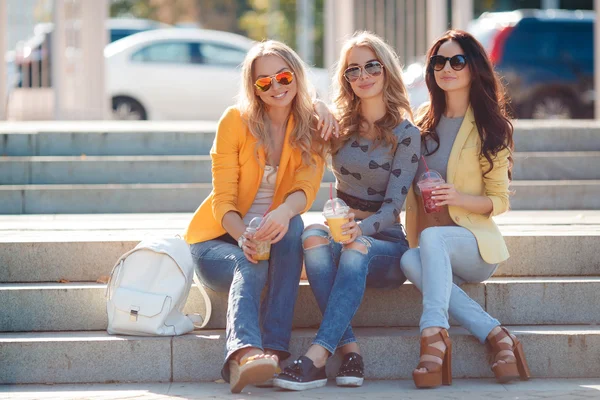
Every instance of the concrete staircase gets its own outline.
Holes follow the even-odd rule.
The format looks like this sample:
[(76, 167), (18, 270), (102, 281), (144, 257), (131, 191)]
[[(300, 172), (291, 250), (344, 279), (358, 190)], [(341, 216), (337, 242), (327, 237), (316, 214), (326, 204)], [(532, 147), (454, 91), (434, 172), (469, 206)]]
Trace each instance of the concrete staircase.
[[(223, 355), (227, 294), (209, 291), (215, 311), (208, 330), (173, 338), (147, 338), (106, 335), (104, 284), (95, 282), (99, 277), (108, 275), (116, 259), (143, 238), (174, 235), (184, 229), (192, 212), (210, 189), (210, 163), (207, 156), (213, 138), (214, 124), (73, 124), (50, 125), (4, 125), (0, 143), (0, 190), (0, 244), (0, 383), (44, 383), (210, 381), (218, 379)], [(600, 173), (593, 163), (599, 164), (600, 126), (586, 122), (570, 122), (569, 128), (543, 124), (538, 128), (523, 121), (517, 125), (517, 147), (523, 151), (516, 154), (514, 211), (496, 218), (507, 241), (512, 256), (488, 282), (466, 285), (462, 287), (479, 303), (522, 339), (534, 377), (600, 378), (600, 258), (600, 216), (598, 195)], [(408, 379), (418, 360), (418, 321), (421, 311), (420, 294), (408, 283), (395, 290), (369, 290), (353, 322), (365, 359), (368, 379)], [(453, 376), (471, 378), (492, 376), (484, 347), (459, 326), (450, 330), (454, 341)], [(308, 347), (321, 318), (308, 284), (302, 282), (295, 312), (292, 350), (296, 356)], [(185, 311), (202, 313), (205, 307), (197, 291), (192, 290)], [(304, 215), (306, 223), (317, 221), (321, 216), (317, 212)], [(530, 208), (571, 209), (563, 211), (522, 211)], [(328, 368), (334, 374), (339, 361), (336, 357)], [(314, 208), (320, 207), (325, 191)]]
[[(191, 212), (211, 190), (210, 160), (208, 153), (214, 138), (215, 123), (176, 122), (168, 123), (79, 122), (75, 123), (52, 123), (4, 124), (0, 128), (0, 214), (55, 214)], [(517, 121), (515, 137), (516, 146), (512, 206), (514, 210), (600, 209), (600, 125), (589, 121), (548, 124), (526, 121)], [(328, 183), (334, 179), (328, 171), (313, 210), (321, 209), (328, 194)]]
[[(123, 214), (117, 215), (0, 216), (0, 330), (0, 355), (4, 367), (0, 369), (0, 383), (150, 382), (155, 381), (211, 381), (219, 378), (219, 366), (222, 361), (227, 294), (209, 291), (215, 310), (208, 330), (174, 338), (145, 338), (107, 335), (104, 294), (105, 284), (94, 283), (98, 277), (108, 274), (118, 256), (135, 245), (141, 239), (154, 236), (169, 236), (183, 229), (191, 214)], [(593, 378), (600, 376), (600, 308), (600, 258), (596, 249), (600, 242), (600, 212), (542, 212), (513, 211), (497, 218), (513, 256), (485, 283), (463, 285), (472, 298), (519, 335), (524, 343), (533, 374), (539, 377)], [(353, 322), (365, 356), (369, 379), (407, 379), (418, 358), (418, 321), (421, 310), (420, 294), (409, 282), (397, 290), (368, 290), (363, 303)], [(454, 340), (454, 377), (491, 377), (484, 348), (460, 327), (452, 327), (451, 334)], [(292, 350), (297, 355), (308, 346), (320, 321), (320, 315), (309, 286), (303, 281), (300, 288), (295, 314)], [(185, 309), (189, 312), (204, 312), (204, 305), (197, 291), (192, 290)], [(319, 219), (318, 212), (305, 215), (306, 224)], [(334, 358), (329, 372), (334, 374), (338, 360)]]

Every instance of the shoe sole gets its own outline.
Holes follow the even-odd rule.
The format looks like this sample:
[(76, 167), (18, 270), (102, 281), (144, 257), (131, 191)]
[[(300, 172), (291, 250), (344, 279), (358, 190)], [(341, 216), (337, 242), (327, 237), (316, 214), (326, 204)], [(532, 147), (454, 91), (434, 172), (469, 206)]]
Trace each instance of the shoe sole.
[(278, 379), (274, 379), (273, 384), (276, 387), (289, 390), (297, 391), (301, 391), (313, 389), (323, 387), (327, 384), (327, 379), (318, 380), (309, 382), (293, 382), (286, 380)]
[(272, 378), (260, 383), (259, 383), (252, 385), (258, 388), (270, 388), (274, 386), (274, 379)]
[(359, 387), (363, 385), (364, 379), (365, 378), (351, 377), (336, 377), (336, 382), (337, 386), (348, 387)]
[(236, 394), (241, 392), (245, 386), (252, 385), (263, 382), (273, 377), (273, 376), (277, 369), (277, 364), (269, 359), (259, 359), (250, 362), (240, 367), (235, 361), (230, 361), (230, 389), (232, 393)]

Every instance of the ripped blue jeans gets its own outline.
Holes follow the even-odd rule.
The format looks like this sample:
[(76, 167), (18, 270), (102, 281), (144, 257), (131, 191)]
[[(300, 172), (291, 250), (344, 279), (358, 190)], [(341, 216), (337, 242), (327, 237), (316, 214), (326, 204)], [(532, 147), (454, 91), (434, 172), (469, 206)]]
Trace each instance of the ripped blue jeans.
[(365, 254), (357, 249), (343, 249), (342, 245), (332, 240), (325, 228), (308, 228), (302, 236), (303, 244), (311, 235), (325, 238), (330, 242), (304, 249), (305, 266), (309, 282), (323, 317), (321, 324), (313, 343), (323, 347), (333, 354), (337, 348), (356, 341), (350, 324), (362, 301), (366, 286), (380, 288), (396, 288), (403, 284), (406, 279), (400, 267), (401, 257), (409, 247), (401, 224), (396, 224), (372, 236), (360, 236), (355, 242), (364, 244), (367, 250)]

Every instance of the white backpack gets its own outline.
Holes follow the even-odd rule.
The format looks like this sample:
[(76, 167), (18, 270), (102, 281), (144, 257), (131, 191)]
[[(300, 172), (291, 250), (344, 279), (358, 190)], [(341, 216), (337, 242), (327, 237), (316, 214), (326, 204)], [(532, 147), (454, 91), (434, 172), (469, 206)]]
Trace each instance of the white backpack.
[(194, 265), (188, 244), (179, 238), (144, 240), (132, 250), (121, 256), (113, 269), (106, 289), (108, 324), (107, 330), (109, 334), (118, 334), (148, 336), (170, 336), (184, 334), (193, 330), (195, 326), (199, 328), (205, 327), (210, 318), (212, 308), (210, 300), (202, 285), (197, 280), (197, 285), (204, 299), (207, 314), (203, 318), (196, 314), (184, 315), (182, 311), (187, 299), (194, 278)]

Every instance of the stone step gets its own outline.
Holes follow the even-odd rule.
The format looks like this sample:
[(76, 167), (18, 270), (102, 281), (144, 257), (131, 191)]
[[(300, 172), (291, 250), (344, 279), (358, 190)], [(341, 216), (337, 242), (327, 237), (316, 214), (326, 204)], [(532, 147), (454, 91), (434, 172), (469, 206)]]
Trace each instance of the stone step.
[[(189, 212), (196, 209), (200, 203), (212, 190), (211, 183), (188, 183), (184, 184), (113, 184), (83, 185), (8, 185), (0, 186), (0, 214), (59, 214), (120, 213), (158, 213)], [(511, 208), (515, 210), (571, 210), (600, 209), (600, 180), (570, 181), (514, 181), (511, 186), (515, 193), (511, 200)], [(323, 182), (311, 210), (316, 211), (321, 210), (325, 202), (329, 197), (329, 183)]]
[[(0, 333), (0, 353), (4, 364), (11, 367), (0, 369), (0, 384), (30, 383), (181, 382), (210, 381), (220, 379), (220, 369), (223, 363), (224, 331), (220, 330), (197, 331), (180, 337), (139, 337), (111, 336), (103, 332), (30, 333)], [(515, 326), (509, 328), (523, 343), (532, 375), (538, 378), (597, 378), (600, 355), (600, 329), (592, 326)], [(357, 328), (355, 332), (363, 354), (367, 379), (410, 379), (413, 368), (418, 364), (419, 334), (417, 328)], [(461, 328), (453, 328), (449, 331), (453, 341), (453, 378), (493, 377), (485, 347)], [(309, 346), (315, 334), (315, 330), (295, 330), (292, 335), (290, 350), (295, 357), (303, 353)], [(335, 355), (328, 364), (328, 376), (334, 377), (340, 362), (339, 357)]]
[[(91, 155), (188, 155), (207, 154), (213, 142), (216, 123), (200, 121), (101, 121), (66, 121), (62, 122), (44, 121), (43, 123), (37, 122), (5, 123), (0, 124), (0, 155), (13, 156), (78, 156), (82, 154)], [(600, 123), (593, 121), (534, 121), (518, 120), (513, 122), (515, 127), (514, 141), (517, 151), (537, 152), (542, 151), (600, 151)]]
[[(117, 259), (144, 238), (173, 236), (183, 231), (191, 218), (191, 213), (178, 214), (50, 215), (28, 215), (0, 216), (0, 282), (57, 282), (63, 278), (73, 282), (94, 281), (103, 275), (108, 275)], [(600, 269), (600, 256), (596, 250), (600, 245), (600, 211), (512, 211), (494, 218), (505, 237), (511, 256), (506, 262), (500, 264), (495, 276), (598, 276)], [(305, 226), (323, 221), (319, 212), (310, 212), (303, 215)]]
[(549, 180), (595, 180), (600, 178), (600, 151), (583, 151), (577, 152), (557, 151), (555, 152), (516, 152), (514, 156), (513, 179), (517, 181), (522, 180), (536, 180), (540, 181)]
[(534, 181), (512, 181), (511, 188), (516, 193), (512, 196), (510, 201), (511, 209), (520, 210), (573, 210), (600, 209), (600, 180), (571, 180), (549, 181), (536, 180)]
[(100, 122), (82, 121), (66, 121), (62, 122), (46, 121), (42, 123), (0, 123), (0, 155), (9, 156), (79, 156), (83, 154), (91, 156), (98, 155), (189, 155), (208, 154), (214, 139), (214, 133), (217, 126), (216, 122), (196, 121), (104, 121)]
[[(492, 315), (505, 324), (518, 325), (593, 324), (600, 320), (600, 277), (562, 277), (558, 278), (492, 278), (483, 283), (463, 285), (463, 289)], [(48, 284), (0, 284), (0, 331), (77, 331), (106, 329), (105, 285), (92, 283)], [(358, 327), (387, 327), (418, 326), (421, 310), (421, 295), (410, 282), (397, 289), (387, 290), (369, 288), (352, 325)], [(303, 280), (300, 287), (294, 318), (294, 328), (318, 327), (321, 316), (309, 284)], [(213, 316), (208, 328), (225, 329), (228, 292), (209, 291), (213, 307)], [(184, 312), (205, 314), (205, 306), (198, 290), (193, 287)]]
[[(0, 157), (0, 185), (102, 184), (145, 184), (168, 183), (212, 183), (210, 155), (181, 156), (87, 156), (53, 156), (21, 157)], [(600, 179), (600, 152), (543, 152), (527, 153), (515, 153), (515, 161), (513, 176), (514, 180), (587, 180)], [(324, 182), (332, 182), (334, 178), (330, 170), (326, 170), (324, 178)]]

